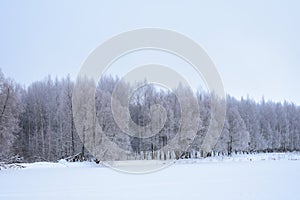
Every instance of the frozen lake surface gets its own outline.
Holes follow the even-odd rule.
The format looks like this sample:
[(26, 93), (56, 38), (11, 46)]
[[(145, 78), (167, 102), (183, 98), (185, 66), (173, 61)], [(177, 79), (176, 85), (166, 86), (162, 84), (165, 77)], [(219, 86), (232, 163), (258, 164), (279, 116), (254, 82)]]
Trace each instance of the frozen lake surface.
[(55, 163), (44, 163), (22, 164), (27, 167), (24, 169), (16, 169), (0, 170), (0, 199), (7, 200), (14, 199), (31, 200), (36, 199), (63, 200), (67, 199), (71, 200), (76, 199), (80, 200), (99, 199), (107, 200), (112, 199), (118, 200), (123, 199), (133, 200), (158, 199), (198, 200), (203, 199), (218, 200), (222, 199), (235, 200), (251, 199), (278, 200), (286, 199), (293, 200), (300, 200), (299, 188), (300, 184), (300, 163), (299, 156), (276, 154), (277, 155), (242, 156), (237, 156), (233, 158), (211, 158), (200, 161), (196, 160), (181, 161), (163, 170), (154, 173), (139, 175), (135, 175), (117, 172), (111, 169), (92, 163), (67, 163), (63, 162)]

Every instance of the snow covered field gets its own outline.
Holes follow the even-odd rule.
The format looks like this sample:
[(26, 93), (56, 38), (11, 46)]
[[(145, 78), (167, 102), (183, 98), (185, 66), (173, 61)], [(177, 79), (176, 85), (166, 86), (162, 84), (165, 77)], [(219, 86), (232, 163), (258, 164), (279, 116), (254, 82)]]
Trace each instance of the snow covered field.
[(164, 199), (195, 200), (204, 199), (217, 200), (224, 199), (235, 200), (261, 199), (280, 200), (285, 199), (294, 200), (300, 200), (299, 188), (300, 184), (300, 154), (259, 154), (257, 155), (237, 155), (231, 158), (225, 157), (209, 158), (202, 160), (182, 160), (171, 166), (155, 173), (140, 175), (136, 175), (121, 173), (93, 163), (68, 163), (64, 162), (54, 163), (43, 163), (21, 164), (27, 168), (21, 169), (14, 169), (0, 170), (0, 200), (20, 199), (24, 200), (41, 199), (66, 200), (83, 199), (87, 200), (92, 199), (131, 199), (129, 200), (138, 199)]

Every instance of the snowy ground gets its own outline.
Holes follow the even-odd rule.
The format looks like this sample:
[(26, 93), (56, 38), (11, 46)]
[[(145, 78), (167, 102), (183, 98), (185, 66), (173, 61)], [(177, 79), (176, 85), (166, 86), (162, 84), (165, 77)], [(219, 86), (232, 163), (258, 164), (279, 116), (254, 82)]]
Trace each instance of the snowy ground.
[(137, 199), (141, 200), (148, 199), (169, 199), (192, 200), (207, 199), (218, 200), (222, 199), (237, 200), (250, 199), (279, 200), (286, 199), (293, 200), (300, 199), (299, 187), (300, 185), (300, 154), (260, 154), (258, 155), (237, 155), (231, 158), (224, 157), (210, 158), (203, 160), (182, 160), (171, 166), (161, 171), (155, 173), (140, 175), (134, 175), (117, 172), (108, 168), (91, 163), (68, 163), (64, 162), (54, 163), (43, 163), (21, 164), (27, 168), (21, 169), (14, 169), (0, 170), (0, 199), (6, 200), (15, 199), (29, 200), (36, 199), (72, 200), (77, 199), (101, 199), (105, 200), (112, 199)]

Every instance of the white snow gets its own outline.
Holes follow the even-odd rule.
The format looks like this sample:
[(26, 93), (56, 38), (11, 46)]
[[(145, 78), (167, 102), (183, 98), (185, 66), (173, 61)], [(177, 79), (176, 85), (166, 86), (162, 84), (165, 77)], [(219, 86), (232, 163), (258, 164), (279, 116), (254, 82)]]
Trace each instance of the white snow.
[(202, 160), (183, 160), (163, 170), (150, 174), (136, 175), (121, 173), (105, 167), (88, 162), (80, 163), (68, 163), (64, 161), (60, 161), (57, 163), (44, 163), (22, 164), (26, 169), (16, 169), (0, 170), (0, 199), (6, 200), (15, 199), (30, 200), (37, 199), (70, 200), (81, 199), (79, 200), (100, 199), (106, 200), (113, 199), (128, 199), (132, 200), (137, 199), (141, 200), (147, 199), (198, 200), (203, 199), (218, 200), (222, 199), (237, 200), (252, 200), (250, 199), (279, 200), (285, 199), (294, 200), (300, 200), (299, 188), (300, 184), (300, 158), (299, 154), (258, 154), (256, 155), (236, 155), (230, 158), (224, 157), (209, 158)]

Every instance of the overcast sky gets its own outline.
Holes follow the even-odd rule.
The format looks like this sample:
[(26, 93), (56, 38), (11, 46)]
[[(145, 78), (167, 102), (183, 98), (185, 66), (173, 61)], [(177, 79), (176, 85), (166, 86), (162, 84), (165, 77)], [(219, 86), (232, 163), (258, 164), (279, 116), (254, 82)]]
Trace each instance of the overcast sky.
[(258, 101), (264, 94), (265, 98), (277, 101), (287, 100), (292, 101), (300, 105), (300, 13), (300, 5), (299, 1), (230, 1), (142, 1), (109, 1), (105, 3), (89, 1), (28, 1), (0, 1), (0, 67), (5, 74), (20, 83), (27, 85), (48, 75), (63, 77), (69, 73), (74, 80), (81, 65), (93, 49), (112, 36), (128, 30), (146, 27), (156, 27), (174, 30), (186, 35), (198, 43), (204, 48), (215, 63), (222, 78), (226, 92), (237, 97), (249, 95)]

